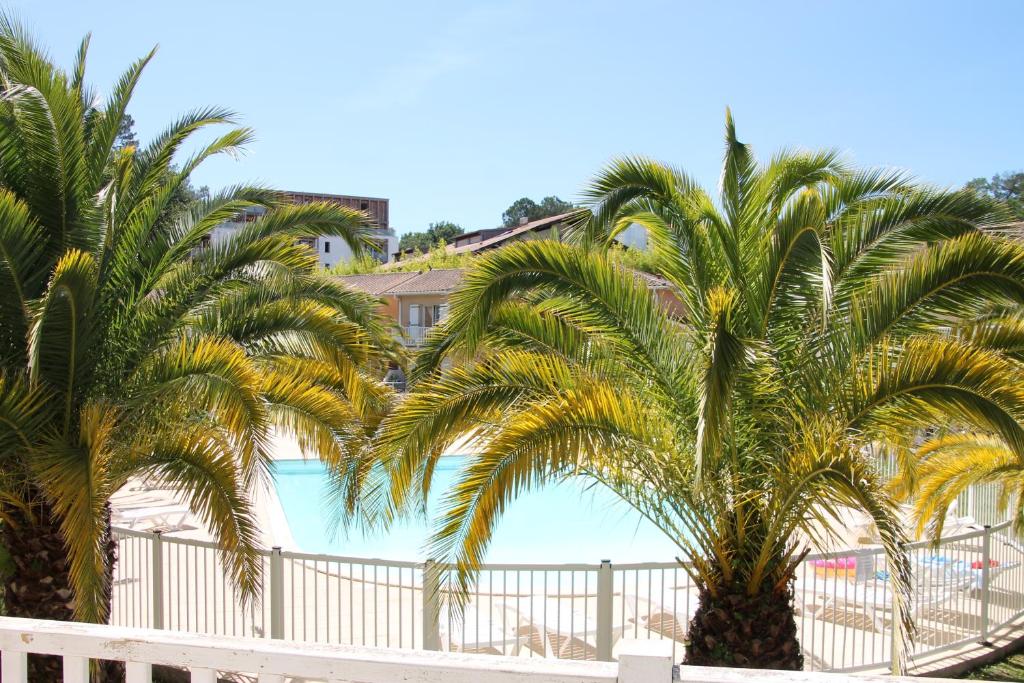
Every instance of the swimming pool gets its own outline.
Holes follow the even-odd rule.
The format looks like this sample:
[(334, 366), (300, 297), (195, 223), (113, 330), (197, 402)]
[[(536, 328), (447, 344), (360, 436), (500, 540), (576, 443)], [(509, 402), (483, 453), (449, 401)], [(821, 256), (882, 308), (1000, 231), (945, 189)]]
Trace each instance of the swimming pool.
[[(616, 562), (672, 561), (680, 551), (663, 533), (605, 488), (578, 480), (548, 486), (518, 498), (499, 521), (486, 561), (494, 563), (596, 563), (606, 558)], [(419, 519), (395, 527), (385, 534), (366, 535), (358, 529), (336, 536), (331, 534), (333, 513), (326, 504), (327, 476), (324, 465), (316, 460), (282, 460), (276, 462), (276, 489), (293, 536), (301, 551), (318, 553), (397, 560), (425, 560), (424, 546), (429, 534), (429, 522)], [(445, 457), (439, 464), (434, 479), (434, 491), (430, 503), (430, 513), (435, 512), (442, 492), (455, 482), (466, 457)]]

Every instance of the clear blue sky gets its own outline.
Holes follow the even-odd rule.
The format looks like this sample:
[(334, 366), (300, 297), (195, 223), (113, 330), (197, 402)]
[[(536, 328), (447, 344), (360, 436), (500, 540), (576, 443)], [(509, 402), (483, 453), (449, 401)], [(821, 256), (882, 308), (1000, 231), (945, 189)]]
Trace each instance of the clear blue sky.
[(195, 179), (214, 188), (241, 181), (260, 181), (280, 188), (390, 197), (392, 224), (401, 231), (424, 229), (429, 221), (452, 220), (469, 229), (497, 225), (503, 209), (519, 196), (575, 198), (582, 185), (610, 156), (643, 153), (682, 166), (711, 187), (717, 182), (724, 108), (731, 105), (742, 137), (765, 156), (781, 146), (840, 147), (858, 164), (902, 167), (933, 183), (958, 186), (971, 177), (1024, 167), (1024, 58), (1020, 41), (1024, 2), (892, 2), (517, 2), (341, 2), (328, 0), (105, 2), (97, 0), (16, 0), (7, 4), (65, 66), (83, 34), (92, 31), (91, 79), (105, 90), (124, 66), (159, 42), (161, 48), (138, 92), (131, 111), (143, 140), (190, 107), (215, 103), (235, 109), (259, 137), (245, 158), (212, 162)]

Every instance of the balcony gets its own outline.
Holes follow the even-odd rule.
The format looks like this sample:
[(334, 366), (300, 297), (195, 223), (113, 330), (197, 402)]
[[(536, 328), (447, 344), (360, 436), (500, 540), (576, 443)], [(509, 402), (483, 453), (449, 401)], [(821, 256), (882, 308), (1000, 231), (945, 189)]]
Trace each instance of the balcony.
[(402, 326), (403, 337), (401, 341), (408, 347), (414, 348), (422, 346), (432, 326), (414, 325)]

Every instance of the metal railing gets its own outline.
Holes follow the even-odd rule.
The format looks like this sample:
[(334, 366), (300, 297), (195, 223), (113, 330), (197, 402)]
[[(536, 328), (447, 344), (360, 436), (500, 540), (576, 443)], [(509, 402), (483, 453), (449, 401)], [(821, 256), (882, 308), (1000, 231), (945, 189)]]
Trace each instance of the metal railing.
[[(244, 605), (233, 587), (215, 544), (118, 529), (119, 558), (114, 589), (112, 624), (219, 635), (282, 638), (294, 641), (587, 660), (615, 660), (623, 643), (632, 639), (668, 641), (675, 661), (682, 660), (687, 628), (697, 606), (698, 592), (686, 568), (678, 563), (531, 565), (485, 564), (463, 610), (450, 609), (444, 593), (450, 567), (433, 563), (402, 562), (290, 552), (275, 548), (264, 552), (263, 590), (256, 601)], [(907, 547), (914, 569), (914, 614), (918, 630), (913, 655), (932, 653), (974, 641), (984, 642), (992, 631), (1024, 615), (1024, 548), (1010, 536), (1008, 522), (993, 527)], [(793, 602), (807, 671), (852, 671), (889, 666), (892, 650), (892, 599), (883, 553), (871, 548), (810, 555), (797, 569)]]

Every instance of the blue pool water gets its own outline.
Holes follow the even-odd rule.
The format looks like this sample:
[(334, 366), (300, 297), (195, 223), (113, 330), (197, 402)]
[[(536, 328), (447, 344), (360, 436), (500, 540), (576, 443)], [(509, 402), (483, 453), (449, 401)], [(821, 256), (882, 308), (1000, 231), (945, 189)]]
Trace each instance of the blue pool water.
[[(617, 562), (670, 561), (680, 552), (663, 533), (605, 488), (578, 480), (550, 486), (518, 497), (499, 522), (486, 561), (496, 563), (560, 563), (577, 562), (596, 563), (605, 558)], [(409, 521), (383, 534), (368, 535), (357, 529), (332, 535), (334, 513), (326, 503), (326, 468), (317, 460), (283, 460), (276, 463), (276, 488), (292, 534), (301, 551), (398, 560), (422, 560), (430, 523), (421, 519)], [(437, 511), (439, 497), (455, 480), (466, 458), (446, 457), (438, 464), (429, 511)]]

